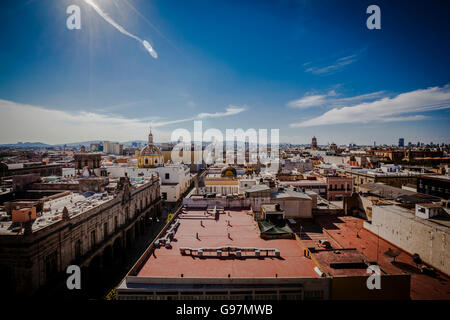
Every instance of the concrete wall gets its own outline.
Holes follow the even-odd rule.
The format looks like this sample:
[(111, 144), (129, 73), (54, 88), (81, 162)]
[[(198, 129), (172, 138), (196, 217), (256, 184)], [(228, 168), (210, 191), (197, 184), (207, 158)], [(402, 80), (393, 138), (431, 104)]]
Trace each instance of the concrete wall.
[(250, 199), (228, 199), (224, 197), (222, 198), (209, 198), (205, 199), (201, 198), (183, 198), (183, 205), (190, 207), (197, 207), (199, 208), (209, 206), (220, 206), (226, 208), (246, 208), (251, 206), (251, 202)]
[[(165, 201), (170, 202), (177, 202), (180, 197), (182, 193), (181, 189), (181, 185), (179, 184), (168, 185), (162, 184), (161, 187), (161, 196)], [(164, 199), (163, 195), (164, 193), (165, 195), (165, 199)]]
[(13, 176), (12, 181), (13, 179), (13, 191), (22, 191), (26, 189), (31, 184), (40, 180), (40, 178), (39, 174), (33, 173), (34, 174), (29, 174)]
[[(169, 278), (143, 277), (133, 276), (129, 274), (117, 289), (117, 297), (119, 300), (126, 299), (135, 299), (138, 293), (141, 299), (155, 299), (153, 293), (156, 292), (160, 294), (168, 289), (160, 289), (169, 284), (174, 288), (170, 291), (184, 292), (186, 285), (192, 286), (194, 283), (197, 287), (193, 289), (188, 289), (189, 292), (198, 291), (198, 293), (192, 293), (192, 297), (199, 295), (204, 299), (209, 297), (208, 290), (208, 286), (223, 286), (225, 289), (214, 289), (214, 291), (223, 291), (225, 292), (220, 299), (227, 299), (233, 291), (237, 290), (241, 291), (243, 285), (248, 291), (259, 290), (266, 288), (274, 291), (286, 289), (286, 285), (291, 288), (298, 288), (303, 294), (303, 299), (307, 300), (311, 299), (326, 300), (330, 298), (330, 278), (243, 278)], [(278, 294), (277, 299), (283, 299), (282, 294)], [(173, 295), (171, 299), (178, 299), (177, 295)], [(158, 299), (167, 299), (167, 297), (159, 296)], [(237, 288), (233, 289), (234, 285)]]
[(372, 211), (372, 223), (365, 222), (363, 227), (378, 235), (378, 229), (381, 237), (411, 254), (418, 253), (424, 262), (449, 275), (450, 271), (450, 232), (449, 228), (433, 223), (427, 220), (416, 217), (411, 213), (405, 209), (394, 206), (373, 206)]
[(333, 277), (331, 280), (331, 299), (334, 300), (410, 300), (410, 274), (403, 274), (401, 275), (381, 275), (381, 289), (377, 289), (369, 290), (367, 287), (367, 282), (368, 276), (349, 276)]
[(62, 168), (62, 177), (74, 177), (76, 175), (76, 171), (75, 168)]
[(312, 218), (312, 200), (302, 200), (294, 199), (290, 200), (272, 199), (270, 203), (280, 203), (281, 207), (285, 212), (285, 218)]

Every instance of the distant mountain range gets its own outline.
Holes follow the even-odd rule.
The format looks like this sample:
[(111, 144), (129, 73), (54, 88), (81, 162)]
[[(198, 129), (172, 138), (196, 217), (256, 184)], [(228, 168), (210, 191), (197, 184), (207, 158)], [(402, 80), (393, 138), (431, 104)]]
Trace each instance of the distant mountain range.
[[(65, 146), (71, 148), (78, 148), (82, 146), (89, 148), (91, 144), (96, 144), (103, 143), (103, 140), (93, 140), (91, 141), (87, 141), (77, 142), (62, 144), (53, 144), (53, 145), (40, 142), (18, 142), (14, 144), (0, 144), (0, 147), (7, 148), (18, 148), (31, 149), (57, 147), (61, 147)], [(131, 147), (133, 143), (139, 143), (143, 145), (147, 144), (147, 141), (141, 140), (132, 140), (134, 141), (119, 142), (126, 147)], [(203, 145), (209, 144), (209, 142), (203, 142)], [(280, 146), (287, 145), (284, 143), (280, 143)], [(161, 145), (163, 143), (156, 143), (157, 145)], [(248, 145), (248, 143), (245, 144)]]
[(23, 148), (40, 148), (51, 147), (51, 145), (39, 142), (17, 142), (19, 143), (11, 144), (0, 144), (0, 147), (4, 147)]
[[(104, 143), (103, 142), (103, 140), (94, 140), (90, 141), (86, 141), (69, 143), (61, 144), (52, 144), (54, 145), (38, 142), (20, 142), (13, 144), (0, 144), (0, 147), (21, 148), (40, 148), (59, 147), (63, 147), (64, 145), (67, 147), (80, 147), (84, 145), (88, 148), (92, 144)], [(141, 140), (137, 140), (135, 141), (119, 142), (125, 146), (131, 146), (133, 142), (144, 144), (146, 144), (146, 141)]]

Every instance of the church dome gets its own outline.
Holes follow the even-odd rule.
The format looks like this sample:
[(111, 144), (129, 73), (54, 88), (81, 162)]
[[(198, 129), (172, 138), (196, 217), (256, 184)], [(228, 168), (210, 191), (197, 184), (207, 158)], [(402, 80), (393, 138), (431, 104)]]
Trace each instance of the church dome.
[(153, 136), (150, 130), (148, 140), (148, 144), (141, 149), (138, 155), (138, 168), (152, 168), (162, 166), (164, 165), (164, 159), (161, 152), (160, 148), (153, 144)]
[(140, 156), (157, 155), (161, 155), (161, 151), (157, 146), (153, 145), (146, 145), (146, 146), (142, 148), (140, 152)]
[(236, 177), (237, 173), (235, 168), (231, 166), (226, 166), (228, 167), (224, 167), (221, 171), (221, 176), (224, 177)]

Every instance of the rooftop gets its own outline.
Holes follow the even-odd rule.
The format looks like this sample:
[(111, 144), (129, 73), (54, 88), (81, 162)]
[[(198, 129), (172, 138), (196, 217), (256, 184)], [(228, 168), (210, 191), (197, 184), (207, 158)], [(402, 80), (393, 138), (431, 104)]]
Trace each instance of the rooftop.
[[(420, 272), (413, 261), (411, 255), (367, 230), (363, 228), (363, 220), (359, 218), (348, 216), (321, 216), (316, 218), (317, 223), (324, 233), (333, 239), (334, 243), (339, 243), (342, 247), (355, 248), (359, 251), (371, 261), (377, 261), (381, 268), (382, 272), (392, 274), (407, 273), (411, 274), (411, 299), (450, 299), (450, 277), (438, 271), (436, 276), (427, 275)], [(384, 254), (389, 249), (395, 249), (401, 252), (397, 258), (395, 263), (392, 262), (393, 259)]]
[(257, 192), (270, 190), (270, 187), (265, 184), (257, 184), (245, 190), (245, 192), (251, 193), (253, 192)]
[(296, 198), (300, 199), (311, 200), (311, 198), (306, 194), (302, 192), (297, 191), (292, 188), (281, 188), (277, 190), (279, 191), (273, 192), (271, 194), (271, 198), (279, 199), (292, 198)]
[[(64, 207), (68, 208), (68, 213), (70, 218), (86, 212), (114, 199), (116, 195), (106, 192), (98, 192), (98, 193), (90, 191), (82, 193), (67, 191), (63, 191), (51, 197), (44, 199), (44, 206), (42, 212), (37, 214), (37, 219), (32, 222), (32, 231), (35, 232), (60, 221), (62, 217)], [(13, 223), (7, 214), (6, 211), (0, 210), (0, 235), (20, 235), (20, 223)], [(130, 184), (135, 188), (138, 188), (147, 183), (151, 182), (151, 178), (144, 178), (139, 181), (134, 181)], [(69, 180), (71, 181), (66, 180), (65, 183), (76, 183), (76, 179)], [(29, 200), (31, 206), (36, 202), (41, 200)], [(113, 185), (114, 183), (109, 184)]]
[[(64, 206), (68, 209), (69, 215), (71, 217), (88, 211), (108, 201), (112, 200), (115, 196), (102, 193), (87, 192), (83, 194), (70, 192), (67, 192), (67, 194), (57, 198), (44, 202), (44, 209), (33, 223), (32, 226), (32, 231), (35, 232), (61, 220)], [(0, 235), (5, 234), (9, 234), (13, 235), (18, 233), (16, 228), (20, 226), (19, 222), (14, 224), (11, 220), (0, 223)], [(3, 213), (5, 216), (6, 212)]]
[(423, 224), (430, 226), (446, 233), (450, 233), (450, 229), (448, 225), (448, 215), (446, 214), (442, 216), (436, 216), (431, 219), (424, 219), (415, 215), (414, 210), (409, 210), (405, 208), (395, 205), (390, 204), (383, 206), (383, 209), (389, 211), (390, 214), (396, 214)]
[(416, 177), (419, 175), (418, 173), (409, 171), (391, 172), (378, 171), (373, 169), (367, 169), (351, 168), (349, 169), (344, 169), (346, 172), (354, 174), (359, 174), (371, 176), (384, 177)]
[(280, 181), (279, 184), (282, 185), (288, 185), (300, 187), (303, 186), (310, 186), (314, 185), (319, 186), (327, 186), (327, 182), (323, 180), (314, 180), (302, 179), (304, 180), (292, 181)]
[(365, 191), (371, 194), (382, 198), (389, 199), (397, 199), (402, 202), (421, 203), (436, 201), (440, 201), (440, 198), (430, 195), (420, 193), (404, 189), (391, 186), (381, 183), (367, 183), (360, 185), (360, 191)]
[[(227, 210), (219, 215), (219, 219), (215, 221), (214, 216), (205, 215), (205, 210), (186, 210), (178, 220), (180, 224), (171, 243), (171, 248), (162, 247), (155, 249), (153, 253), (137, 272), (138, 277), (155, 277), (178, 278), (183, 274), (184, 277), (197, 278), (239, 278), (276, 277), (280, 278), (293, 277), (319, 277), (314, 270), (315, 264), (309, 259), (305, 257), (303, 250), (295, 239), (281, 239), (265, 240), (260, 238), (258, 225), (248, 210)], [(216, 248), (227, 246), (242, 248), (277, 249), (281, 257), (263, 254), (259, 257), (242, 249), (242, 258), (231, 254), (224, 254), (221, 258), (215, 254)], [(195, 255), (182, 255), (179, 248), (204, 249), (205, 253), (202, 257)], [(206, 255), (208, 247), (214, 249), (214, 254)]]

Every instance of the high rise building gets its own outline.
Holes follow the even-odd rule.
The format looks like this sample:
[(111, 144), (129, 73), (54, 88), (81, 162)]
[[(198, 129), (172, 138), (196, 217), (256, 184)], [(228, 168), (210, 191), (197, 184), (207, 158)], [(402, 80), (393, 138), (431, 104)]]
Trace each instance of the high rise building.
[(110, 154), (119, 154), (119, 155), (123, 153), (123, 145), (116, 142), (103, 141), (103, 152)]
[(404, 147), (404, 138), (399, 138), (398, 146), (400, 147)]

